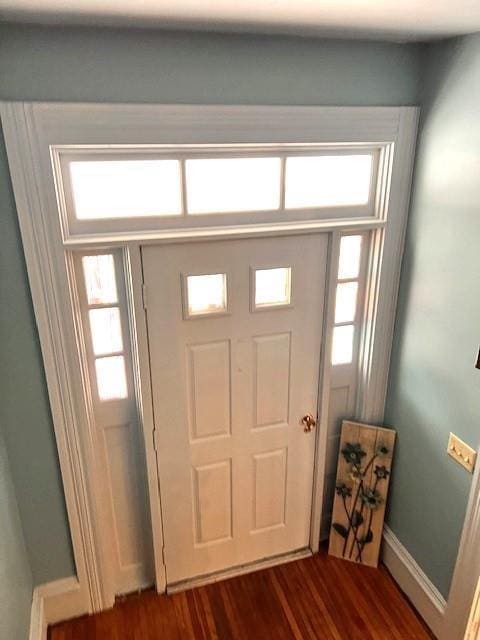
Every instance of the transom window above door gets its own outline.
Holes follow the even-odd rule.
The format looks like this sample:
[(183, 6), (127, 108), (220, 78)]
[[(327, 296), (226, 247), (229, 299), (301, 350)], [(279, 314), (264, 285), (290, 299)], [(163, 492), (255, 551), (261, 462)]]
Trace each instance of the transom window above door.
[(389, 173), (387, 169), (392, 157), (385, 146), (377, 144), (327, 145), (283, 145), (150, 146), (146, 149), (117, 147), (97, 148), (54, 146), (51, 151), (57, 187), (57, 196), (65, 240), (87, 235), (127, 233), (139, 234), (161, 230), (249, 224), (273, 224), (320, 220), (371, 219), (384, 217), (382, 194), (387, 194)]

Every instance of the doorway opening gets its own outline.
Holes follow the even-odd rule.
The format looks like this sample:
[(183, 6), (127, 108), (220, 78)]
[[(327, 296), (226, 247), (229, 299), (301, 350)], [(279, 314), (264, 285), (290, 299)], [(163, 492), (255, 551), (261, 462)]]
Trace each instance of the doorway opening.
[[(331, 490), (329, 461), (335, 457), (337, 416), (350, 415), (371, 422), (382, 418), (418, 111), (413, 108), (339, 108), (4, 104), (2, 119), (48, 383), (78, 575), (77, 614), (109, 607), (117, 594), (154, 580), (158, 590), (205, 573), (295, 551), (316, 550), (329, 513), (321, 506)], [(191, 570), (167, 562), (178, 535), (161, 517), (168, 511), (189, 523)], [(338, 272), (344, 238), (361, 237), (359, 273)], [(97, 267), (97, 283), (89, 289), (87, 269), (104, 256), (114, 263), (116, 291), (101, 281), (107, 267)], [(175, 455), (195, 461), (189, 468), (174, 468)], [(281, 538), (292, 522), (291, 545)], [(177, 373), (177, 385), (168, 378), (169, 369)], [(205, 443), (219, 454), (209, 458)], [(204, 561), (215, 548), (215, 560)], [(96, 295), (105, 284), (106, 297)], [(177, 273), (167, 271), (175, 262)]]

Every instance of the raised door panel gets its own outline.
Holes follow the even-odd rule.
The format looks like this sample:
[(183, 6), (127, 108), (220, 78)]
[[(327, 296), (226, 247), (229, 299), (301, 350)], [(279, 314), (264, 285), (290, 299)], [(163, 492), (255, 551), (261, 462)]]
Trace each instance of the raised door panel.
[(231, 460), (227, 460), (216, 463), (193, 468), (193, 509), (195, 516), (195, 544), (203, 545), (223, 540), (232, 536), (232, 506), (231, 483)]
[[(230, 431), (230, 405), (231, 401), (230, 378), (230, 342), (226, 340), (212, 343), (192, 345), (187, 346), (188, 392), (188, 399), (190, 419), (190, 433), (192, 439), (202, 438), (221, 435), (228, 435)], [(215, 393), (210, 392), (214, 389)]]
[(290, 351), (291, 337), (290, 333), (282, 333), (273, 335), (254, 337), (254, 404), (255, 410), (254, 427), (262, 427), (288, 423), (290, 382)]
[(286, 503), (287, 465), (287, 449), (279, 449), (272, 451), (256, 454), (253, 459), (253, 521), (252, 532), (285, 525)]

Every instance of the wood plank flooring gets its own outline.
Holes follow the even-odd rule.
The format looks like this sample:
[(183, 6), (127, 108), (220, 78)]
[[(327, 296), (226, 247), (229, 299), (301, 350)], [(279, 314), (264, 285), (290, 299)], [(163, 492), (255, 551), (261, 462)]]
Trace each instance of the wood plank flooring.
[(50, 630), (49, 640), (326, 640), (421, 640), (433, 637), (418, 617), (385, 569), (372, 569), (330, 557), (323, 551), (316, 556), (168, 596), (160, 596), (151, 591), (122, 598), (112, 610), (92, 616), (87, 616), (54, 626)]

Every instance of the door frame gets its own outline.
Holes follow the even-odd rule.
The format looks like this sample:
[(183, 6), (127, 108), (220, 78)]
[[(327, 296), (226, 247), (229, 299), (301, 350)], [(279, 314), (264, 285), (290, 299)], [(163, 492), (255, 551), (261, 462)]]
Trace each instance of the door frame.
[(469, 496), (457, 557), (445, 612), (440, 640), (475, 640), (480, 633), (478, 626), (478, 617), (480, 609), (480, 546), (480, 448), (477, 453), (477, 460)]
[[(341, 231), (371, 230), (367, 291), (359, 361), (357, 418), (373, 423), (382, 421), (384, 408), (398, 288), (408, 209), (419, 108), (413, 107), (297, 107), (173, 105), (112, 105), (2, 102), (0, 111), (23, 245), (44, 364), (77, 571), (76, 614), (100, 611), (113, 605), (114, 591), (102, 551), (106, 543), (98, 495), (95, 489), (95, 454), (92, 435), (92, 418), (82, 370), (81, 344), (72, 276), (71, 251), (95, 247), (122, 248), (130, 298), (129, 315), (136, 368), (137, 403), (143, 431), (147, 464), (150, 509), (155, 546), (155, 570), (157, 591), (165, 590), (159, 499), (148, 361), (145, 356), (148, 345), (142, 295), (140, 244), (150, 243), (317, 232), (330, 232), (329, 265), (337, 256)], [(60, 201), (53, 171), (56, 163), (54, 149), (57, 144), (120, 144), (245, 142), (274, 143), (382, 144), (393, 159), (385, 165), (385, 189), (376, 205), (376, 215), (364, 218), (339, 218), (258, 225), (254, 224), (194, 229), (173, 229), (154, 232), (135, 231), (78, 237), (65, 235)], [(323, 493), (329, 378), (329, 367), (325, 354), (330, 352), (331, 333), (325, 326), (319, 397), (320, 408), (314, 474), (311, 544), (312, 551), (318, 550)], [(333, 270), (329, 268), (325, 322), (332, 318)]]

